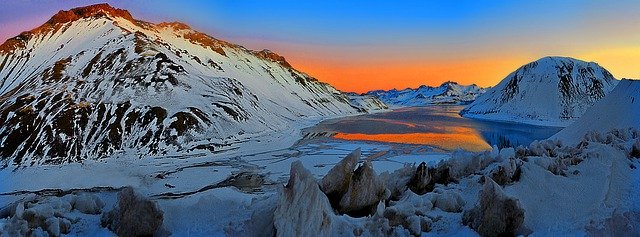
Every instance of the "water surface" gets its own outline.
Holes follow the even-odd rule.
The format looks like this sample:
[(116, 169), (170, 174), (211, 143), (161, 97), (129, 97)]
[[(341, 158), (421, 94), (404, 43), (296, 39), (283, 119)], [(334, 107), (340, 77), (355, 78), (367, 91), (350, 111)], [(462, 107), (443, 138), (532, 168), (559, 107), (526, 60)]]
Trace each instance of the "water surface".
[(305, 130), (305, 137), (328, 136), (338, 139), (428, 145), (447, 150), (453, 150), (459, 148), (471, 151), (489, 150), (493, 144), (499, 147), (527, 145), (533, 141), (545, 139), (558, 132), (562, 128), (530, 125), (517, 123), (482, 121), (460, 117), (458, 113), (465, 106), (428, 106), (424, 107), (411, 107), (398, 109), (388, 112), (341, 118), (325, 121), (311, 128)]

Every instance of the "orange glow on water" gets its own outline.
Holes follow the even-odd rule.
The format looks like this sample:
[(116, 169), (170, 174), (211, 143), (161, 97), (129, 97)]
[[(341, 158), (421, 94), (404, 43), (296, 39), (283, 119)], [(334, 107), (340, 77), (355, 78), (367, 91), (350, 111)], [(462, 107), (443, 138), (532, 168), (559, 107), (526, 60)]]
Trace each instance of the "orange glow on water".
[[(339, 139), (350, 140), (356, 140), (399, 143), (425, 145), (432, 145), (447, 150), (453, 150), (459, 148), (471, 151), (483, 151), (490, 150), (491, 146), (478, 134), (473, 130), (469, 128), (459, 127), (455, 127), (448, 131), (449, 133), (416, 133), (394, 134), (373, 134), (351, 133), (337, 133), (334, 137)], [(461, 144), (466, 147), (460, 147)]]

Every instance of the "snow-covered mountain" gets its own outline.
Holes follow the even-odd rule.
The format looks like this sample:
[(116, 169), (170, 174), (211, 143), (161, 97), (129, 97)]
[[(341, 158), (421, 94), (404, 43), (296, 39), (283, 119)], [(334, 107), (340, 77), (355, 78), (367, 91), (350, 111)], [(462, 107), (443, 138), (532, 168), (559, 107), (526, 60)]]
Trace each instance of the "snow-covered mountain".
[(486, 88), (481, 88), (474, 84), (468, 86), (460, 85), (455, 82), (448, 81), (437, 87), (432, 87), (423, 85), (415, 89), (408, 88), (403, 90), (399, 90), (393, 89), (388, 91), (380, 90), (370, 91), (365, 94), (377, 97), (385, 103), (390, 105), (403, 106), (421, 106), (439, 104), (467, 104), (475, 100), (477, 96), (485, 92)]
[(298, 121), (358, 113), (372, 109), (365, 104), (361, 108), (351, 103), (348, 97), (331, 86), (295, 69), (281, 56), (267, 50), (255, 51), (208, 36), (178, 22), (155, 24), (134, 19), (126, 10), (116, 9), (106, 4), (98, 4), (59, 12), (43, 25), (8, 40), (0, 46), (0, 158), (5, 164), (30, 165), (40, 163), (59, 163), (101, 158), (117, 152), (129, 152), (142, 155), (181, 153), (196, 150), (216, 152), (231, 144), (240, 143), (250, 137), (290, 128)]
[(490, 120), (501, 120), (541, 125), (566, 126), (580, 117), (586, 110), (612, 90), (618, 81), (605, 69), (593, 62), (588, 62), (566, 57), (546, 57), (525, 65), (510, 74), (497, 85), (480, 96), (476, 100), (461, 111), (461, 115), (466, 117)]
[(587, 132), (597, 132), (602, 135), (615, 129), (621, 129), (634, 128), (640, 130), (640, 81), (636, 80), (623, 79), (618, 84), (606, 97), (596, 103), (593, 107), (589, 108), (581, 118), (556, 134), (551, 139), (561, 140), (567, 144), (577, 144)]
[[(361, 95), (351, 92), (345, 94), (349, 99), (351, 103), (360, 108), (369, 108), (370, 110), (377, 111), (384, 111), (388, 109), (388, 105), (376, 97), (375, 96), (367, 95)], [(367, 111), (362, 111), (365, 112), (369, 112)]]

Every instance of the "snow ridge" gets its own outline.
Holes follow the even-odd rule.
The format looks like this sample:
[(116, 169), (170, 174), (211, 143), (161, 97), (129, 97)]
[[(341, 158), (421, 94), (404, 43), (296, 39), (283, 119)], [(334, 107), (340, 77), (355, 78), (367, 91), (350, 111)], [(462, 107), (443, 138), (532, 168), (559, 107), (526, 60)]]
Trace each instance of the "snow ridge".
[(401, 91), (394, 89), (388, 91), (378, 90), (368, 92), (365, 94), (377, 97), (385, 103), (390, 105), (401, 106), (422, 106), (438, 104), (467, 104), (472, 102), (479, 95), (485, 92), (486, 88), (481, 88), (474, 84), (467, 86), (461, 85), (455, 82), (447, 81), (437, 87), (432, 87), (423, 85), (415, 89), (408, 88)]
[(640, 129), (640, 81), (627, 79), (622, 79), (618, 84), (608, 95), (586, 111), (584, 115), (574, 123), (554, 135), (549, 139), (557, 139), (569, 144), (575, 144), (579, 142), (587, 132), (596, 132), (602, 135), (614, 129), (624, 129), (631, 128)]

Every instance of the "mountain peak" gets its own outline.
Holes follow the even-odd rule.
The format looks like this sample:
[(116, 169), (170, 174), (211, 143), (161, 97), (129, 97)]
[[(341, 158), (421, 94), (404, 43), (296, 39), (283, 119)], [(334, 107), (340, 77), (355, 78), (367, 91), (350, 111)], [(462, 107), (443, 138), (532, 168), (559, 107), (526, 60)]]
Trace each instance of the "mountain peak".
[(126, 10), (115, 8), (106, 3), (97, 4), (81, 7), (74, 8), (67, 11), (63, 10), (60, 11), (53, 16), (51, 18), (47, 23), (52, 24), (64, 23), (84, 18), (100, 16), (108, 15), (114, 17), (121, 17), (130, 21), (135, 22), (133, 18), (130, 13)]
[(443, 82), (440, 86), (440, 87), (454, 85), (458, 85), (458, 83), (453, 81), (445, 81), (447, 82)]
[(60, 29), (62, 24), (85, 18), (106, 16), (117, 17), (121, 17), (134, 23), (136, 22), (127, 10), (119, 9), (113, 7), (106, 3), (98, 4), (75, 8), (65, 11), (66, 10), (61, 10), (50, 18), (46, 23), (32, 30), (23, 32), (17, 36), (6, 40), (0, 47), (0, 53), (5, 53), (20, 48), (24, 48), (26, 43), (33, 35), (54, 30)]
[(594, 62), (589, 62), (574, 58), (570, 57), (562, 56), (545, 56), (547, 57), (543, 57), (533, 62), (540, 63), (552, 63), (556, 64), (560, 62), (565, 62), (563, 63), (572, 62), (577, 62), (592, 63)]
[(184, 23), (176, 21), (172, 21), (174, 22), (162, 22), (157, 24), (158, 27), (164, 28), (168, 28), (170, 27), (176, 30), (187, 30), (192, 28), (188, 25)]
[(568, 57), (554, 57), (542, 57), (534, 62), (527, 63), (508, 75), (497, 85), (489, 90), (460, 112), (463, 116), (491, 120), (500, 120), (550, 126), (565, 126), (573, 122), (583, 114), (585, 110), (609, 93), (617, 83), (613, 75), (604, 68), (595, 63)]

